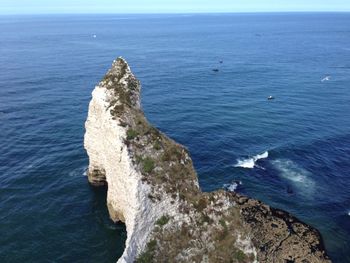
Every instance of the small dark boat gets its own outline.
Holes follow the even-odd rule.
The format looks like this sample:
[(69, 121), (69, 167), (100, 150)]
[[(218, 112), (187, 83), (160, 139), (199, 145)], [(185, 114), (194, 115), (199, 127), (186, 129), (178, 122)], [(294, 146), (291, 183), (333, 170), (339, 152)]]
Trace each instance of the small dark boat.
[(219, 72), (219, 69), (215, 69), (211, 70), (214, 72)]
[(222, 64), (223, 62), (223, 60), (220, 60), (219, 63)]

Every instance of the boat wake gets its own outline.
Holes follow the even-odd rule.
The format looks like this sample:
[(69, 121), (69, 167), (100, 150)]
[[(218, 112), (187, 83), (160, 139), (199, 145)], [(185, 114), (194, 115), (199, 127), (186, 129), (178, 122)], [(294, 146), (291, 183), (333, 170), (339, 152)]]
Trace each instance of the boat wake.
[(256, 164), (256, 163), (258, 160), (268, 158), (268, 151), (264, 151), (266, 152), (244, 159), (238, 159), (236, 164), (233, 166), (237, 167), (241, 167), (244, 168), (251, 169), (255, 167), (266, 170), (264, 168)]

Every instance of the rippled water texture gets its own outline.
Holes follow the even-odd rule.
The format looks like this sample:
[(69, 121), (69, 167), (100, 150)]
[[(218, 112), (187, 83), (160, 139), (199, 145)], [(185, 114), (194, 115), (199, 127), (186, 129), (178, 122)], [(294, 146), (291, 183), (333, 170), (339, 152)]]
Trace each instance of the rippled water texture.
[[(199, 176), (200, 186), (208, 192), (235, 181), (231, 188), (288, 211), (321, 230), (327, 248), (335, 263), (350, 262), (350, 92), (350, 14), (274, 14), (106, 16), (22, 16), (0, 16), (0, 201), (0, 262), (115, 262), (122, 252), (126, 236), (124, 225), (113, 225), (109, 220), (105, 204), (105, 189), (96, 190), (90, 187), (84, 175), (88, 160), (82, 144), (88, 105), (93, 87), (101, 79), (115, 57), (121, 55), (127, 59), (143, 85), (143, 106), (148, 119), (161, 130), (190, 149)], [(271, 95), (276, 99), (266, 100)]]

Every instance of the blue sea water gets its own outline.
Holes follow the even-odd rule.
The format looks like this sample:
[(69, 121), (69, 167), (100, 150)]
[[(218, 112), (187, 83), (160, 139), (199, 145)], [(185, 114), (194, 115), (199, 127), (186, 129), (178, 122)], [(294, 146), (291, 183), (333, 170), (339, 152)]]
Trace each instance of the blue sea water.
[[(287, 14), (129, 15), (1, 16), (0, 22), (0, 262), (115, 262), (122, 253), (126, 236), (125, 226), (111, 223), (105, 204), (106, 190), (89, 187), (84, 172), (89, 162), (83, 147), (84, 123), (92, 90), (110, 66), (113, 59), (120, 55), (126, 58), (143, 86), (142, 101), (146, 116), (154, 125), (174, 139), (188, 147), (192, 155), (202, 189), (210, 192), (234, 181), (241, 181), (237, 191), (262, 200), (272, 206), (285, 209), (321, 231), (327, 249), (334, 262), (350, 262), (350, 129), (350, 13), (317, 14), (313, 13)], [(271, 95), (276, 99), (269, 101), (265, 98)]]

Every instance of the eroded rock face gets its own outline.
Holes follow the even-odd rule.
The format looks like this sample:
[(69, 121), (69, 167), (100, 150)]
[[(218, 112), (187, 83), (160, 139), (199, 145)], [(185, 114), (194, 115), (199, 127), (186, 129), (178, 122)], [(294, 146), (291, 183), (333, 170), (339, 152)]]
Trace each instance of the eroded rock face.
[(140, 83), (135, 77), (124, 59), (118, 58), (99, 85), (94, 89), (89, 107), (84, 144), (89, 156), (88, 180), (93, 186), (108, 185), (107, 204), (112, 220), (125, 222), (127, 230), (126, 248), (118, 262), (276, 262), (329, 262), (318, 231), (296, 219), (287, 213), (270, 207), (258, 201), (233, 193), (226, 192), (222, 190), (210, 193), (201, 192), (191, 158), (186, 148), (173, 141), (148, 123), (140, 107)]

